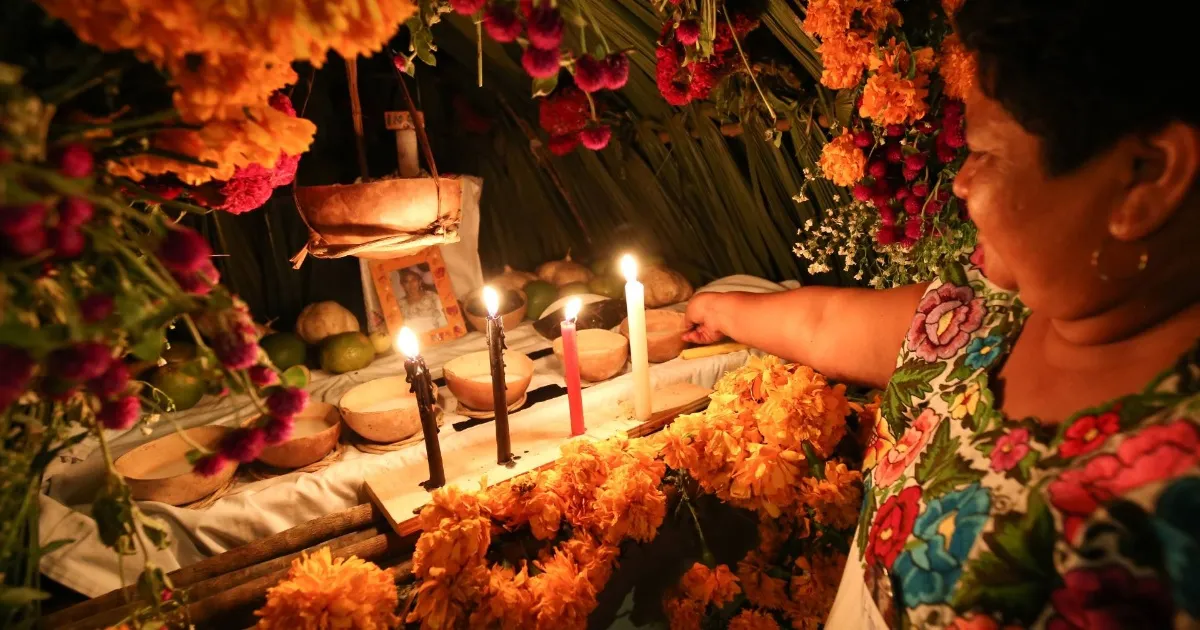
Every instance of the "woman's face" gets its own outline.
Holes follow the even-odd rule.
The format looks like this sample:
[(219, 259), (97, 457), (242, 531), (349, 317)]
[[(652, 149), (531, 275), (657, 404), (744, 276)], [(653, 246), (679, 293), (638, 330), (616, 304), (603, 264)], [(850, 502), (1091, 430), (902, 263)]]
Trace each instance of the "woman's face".
[(403, 279), (403, 286), (407, 295), (413, 296), (421, 294), (423, 289), (421, 279), (413, 274), (404, 274)]
[(954, 182), (954, 193), (965, 201), (971, 218), (976, 223), (987, 276), (1000, 287), (1020, 291), (1024, 303), (1053, 317), (1070, 318), (1086, 316), (1099, 307), (1103, 297), (1096, 295), (1097, 275), (1091, 263), (1092, 254), (1107, 238), (1108, 215), (1124, 196), (1123, 172), (1115, 151), (1105, 152), (1067, 174), (1051, 176), (1045, 170), (1041, 139), (1025, 131), (1000, 105), (977, 90), (966, 102), (966, 134), (970, 155)]

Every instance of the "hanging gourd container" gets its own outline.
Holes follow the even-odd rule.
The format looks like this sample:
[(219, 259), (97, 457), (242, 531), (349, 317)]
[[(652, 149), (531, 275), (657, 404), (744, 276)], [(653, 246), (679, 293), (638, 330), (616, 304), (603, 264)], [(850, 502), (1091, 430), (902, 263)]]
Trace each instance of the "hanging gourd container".
[[(466, 210), (477, 211), (483, 180), (472, 176), (438, 174), (423, 126), (423, 116), (416, 110), (403, 77), (398, 77), (410, 111), (386, 113), (387, 128), (396, 133), (400, 176), (368, 181), (360, 99), (358, 94), (356, 60), (347, 60), (352, 112), (362, 181), (355, 184), (296, 187), (295, 192), (296, 205), (309, 231), (308, 244), (291, 260), (298, 269), (307, 255), (323, 258), (339, 258), (347, 256), (370, 259), (393, 258), (424, 247), (457, 242), (459, 225)], [(431, 174), (422, 175), (419, 167), (418, 148), (424, 153)]]

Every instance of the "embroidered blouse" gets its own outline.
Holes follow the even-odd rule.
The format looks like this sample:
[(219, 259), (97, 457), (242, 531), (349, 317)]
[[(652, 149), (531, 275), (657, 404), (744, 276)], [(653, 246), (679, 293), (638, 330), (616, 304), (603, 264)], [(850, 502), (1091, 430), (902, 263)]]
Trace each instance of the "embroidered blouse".
[(923, 295), (883, 398), (875, 437), (866, 454), (865, 500), (847, 568), (827, 628), (970, 628), (1043, 627), (1053, 629), (1182, 627), (1195, 625), (1200, 613), (1200, 346), (1194, 347), (1142, 391), (1078, 413), (1058, 426), (1005, 418), (996, 407), (989, 380), (1018, 335), (1029, 312), (1016, 297), (993, 286), (974, 268), (952, 268)]

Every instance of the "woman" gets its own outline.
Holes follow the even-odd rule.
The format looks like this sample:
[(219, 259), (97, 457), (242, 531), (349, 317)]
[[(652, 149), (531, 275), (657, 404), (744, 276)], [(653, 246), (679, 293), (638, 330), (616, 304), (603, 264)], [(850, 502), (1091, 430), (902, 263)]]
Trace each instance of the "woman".
[[(701, 294), (689, 304), (690, 341), (708, 344), (726, 336), (814, 367), (832, 377), (887, 388), (866, 465), (864, 506), (859, 531), (829, 623), (830, 628), (970, 627), (1145, 628), (1193, 625), (1200, 616), (1200, 248), (1200, 103), (1187, 93), (1167, 61), (1185, 56), (1196, 9), (1190, 3), (1164, 12), (1145, 7), (1128, 11), (1085, 0), (967, 0), (955, 18), (958, 34), (979, 59), (978, 88), (966, 104), (969, 158), (953, 184), (978, 227), (985, 276), (974, 265), (929, 284), (882, 291), (812, 287), (775, 295)], [(1137, 39), (1117, 46), (1110, 33)]]
[(411, 269), (405, 269), (399, 272), (399, 281), (405, 293), (400, 301), (400, 307), (406, 325), (416, 332), (424, 332), (441, 328), (447, 325), (443, 307), (439, 297), (433, 289), (424, 284), (421, 274)]

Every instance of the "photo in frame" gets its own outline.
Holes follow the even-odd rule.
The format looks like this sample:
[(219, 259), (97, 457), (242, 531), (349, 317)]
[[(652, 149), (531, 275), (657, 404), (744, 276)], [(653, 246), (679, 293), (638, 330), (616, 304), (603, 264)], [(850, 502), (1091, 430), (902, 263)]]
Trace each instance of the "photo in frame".
[(436, 246), (423, 249), (413, 254), (392, 259), (370, 260), (368, 266), (389, 336), (395, 337), (405, 325), (414, 331), (421, 340), (422, 347), (431, 346), (463, 336), (466, 332), (465, 322), (440, 250)]

